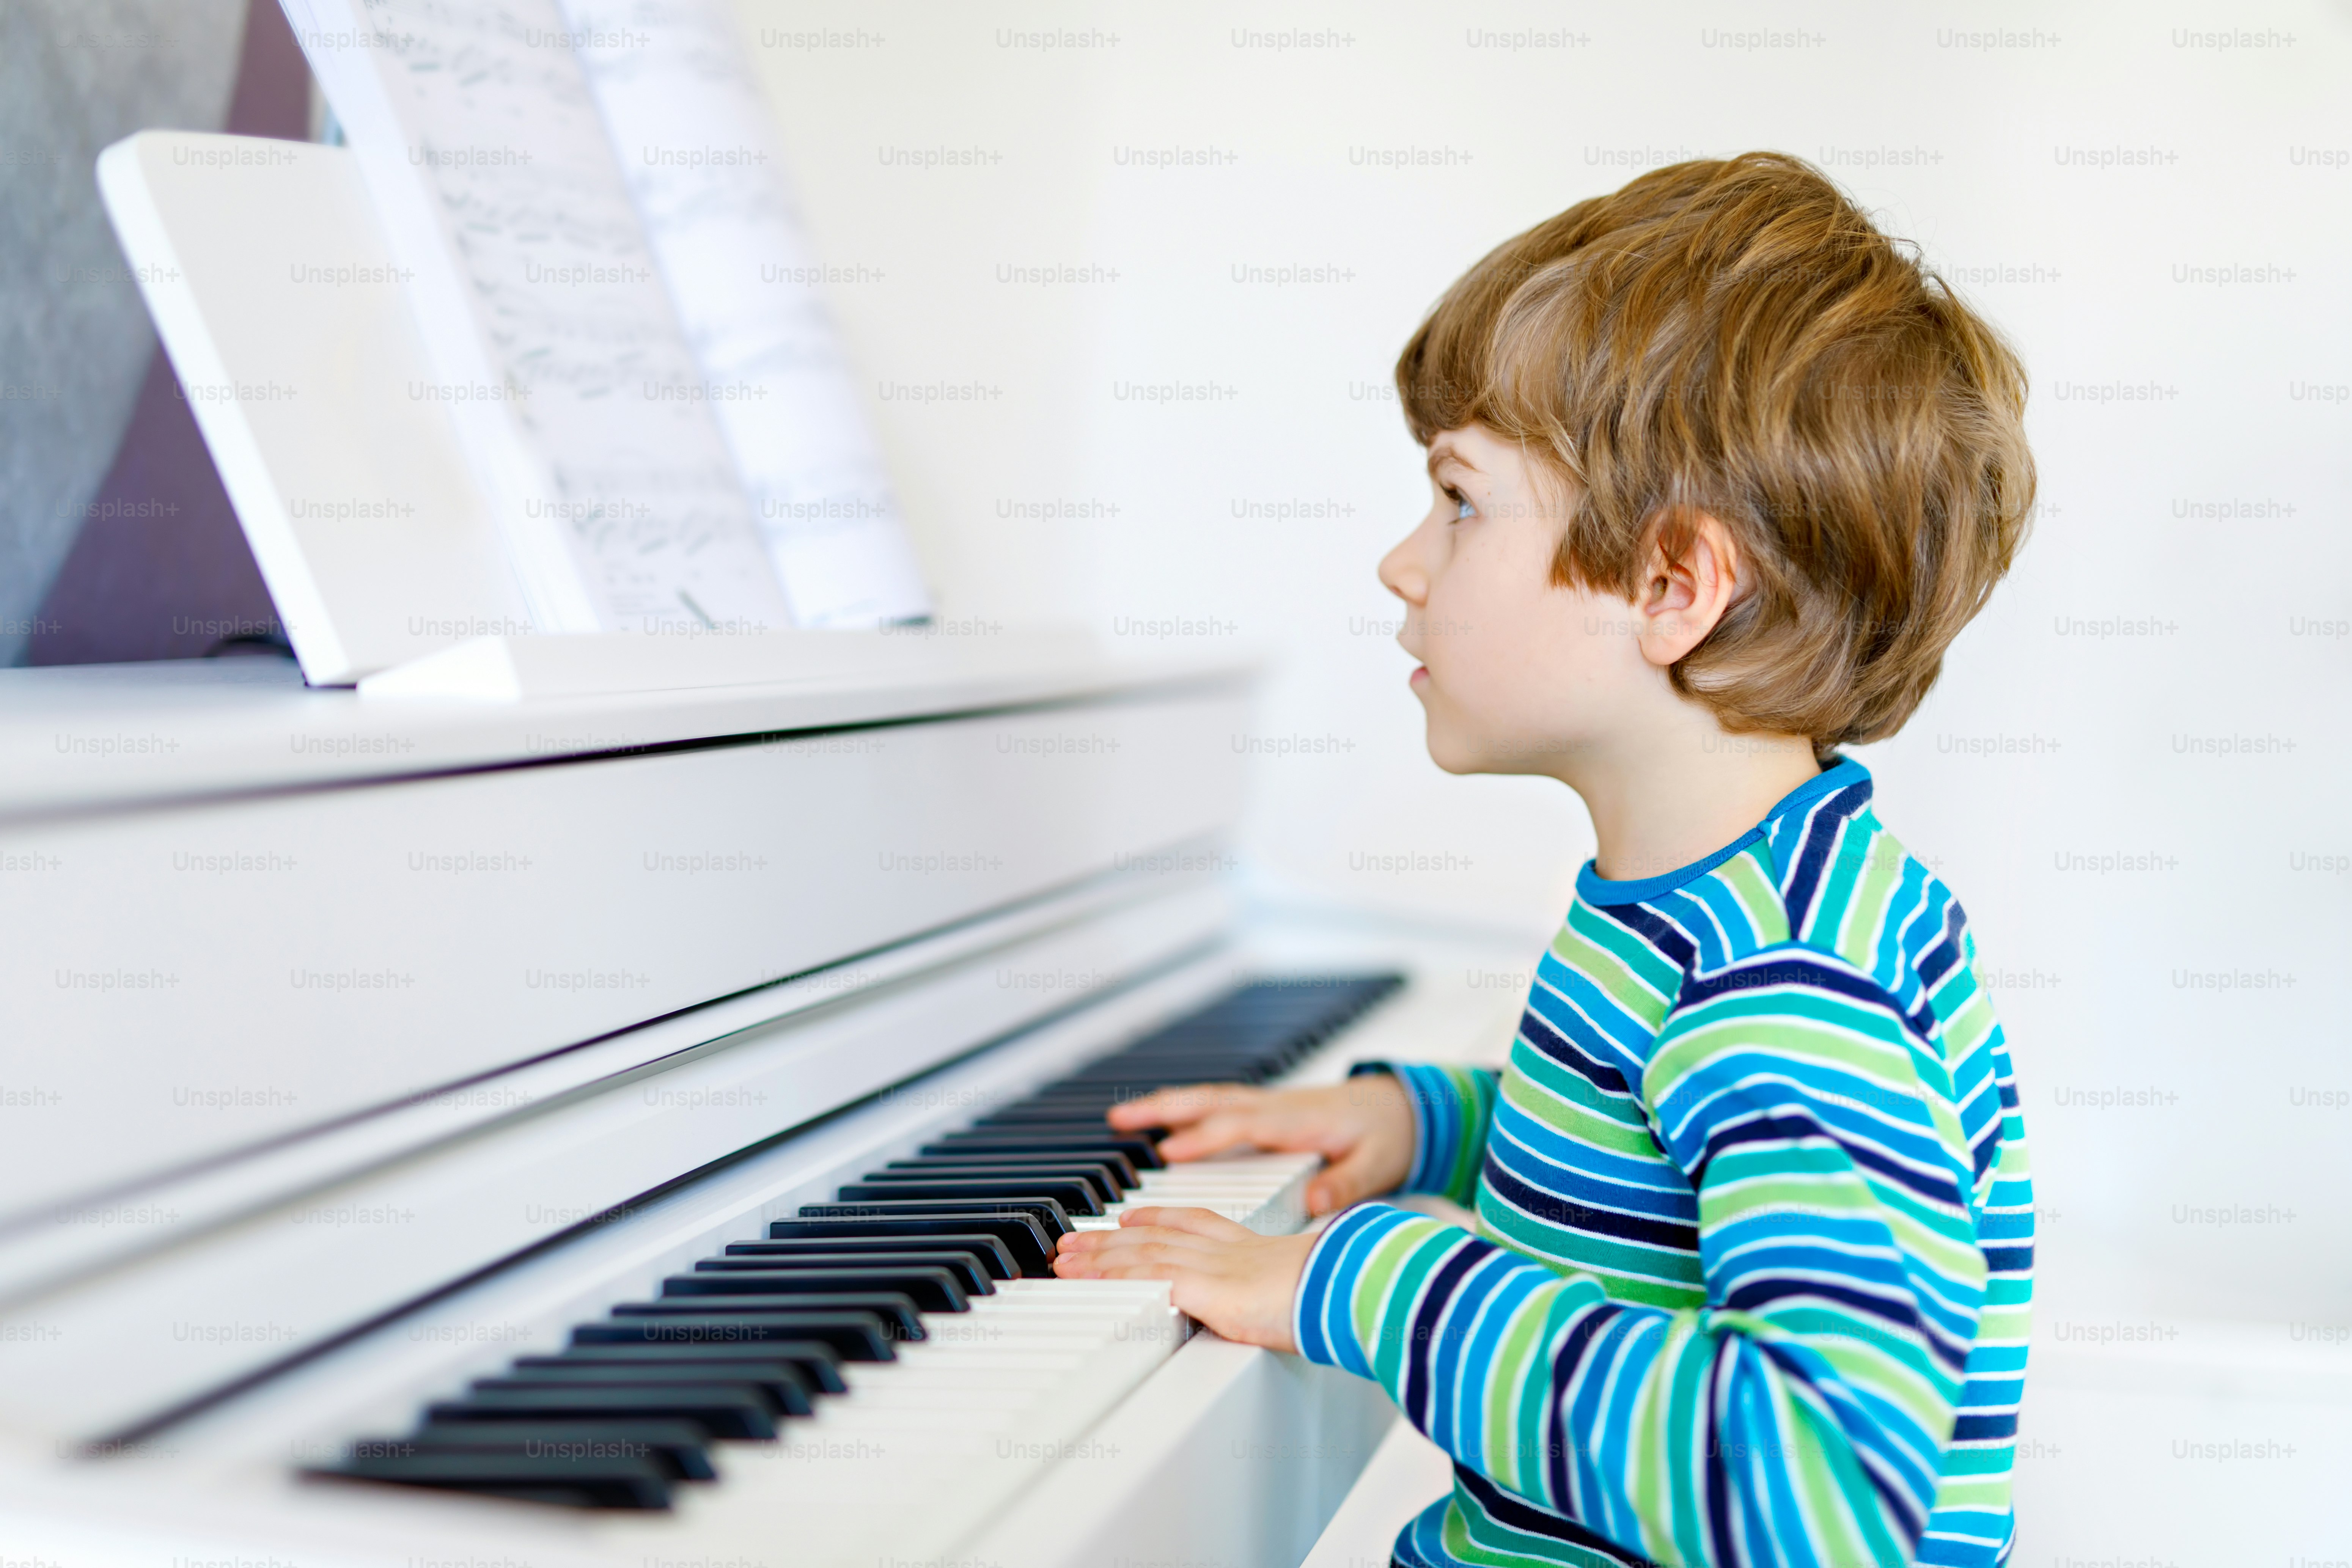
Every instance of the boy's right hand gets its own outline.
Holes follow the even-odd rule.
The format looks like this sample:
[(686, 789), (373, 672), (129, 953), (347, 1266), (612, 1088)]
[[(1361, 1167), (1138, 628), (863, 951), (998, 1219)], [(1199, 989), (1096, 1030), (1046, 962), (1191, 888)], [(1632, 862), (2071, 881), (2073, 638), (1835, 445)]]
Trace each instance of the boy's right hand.
[(1159, 1149), (1169, 1162), (1197, 1159), (1241, 1145), (1284, 1152), (1310, 1151), (1323, 1155), (1328, 1164), (1307, 1188), (1307, 1211), (1316, 1217), (1398, 1187), (1410, 1173), (1415, 1152), (1415, 1119), (1402, 1085), (1390, 1073), (1368, 1074), (1327, 1087), (1268, 1091), (1233, 1083), (1172, 1087), (1111, 1107), (1108, 1119), (1119, 1131), (1163, 1127), (1173, 1129)]

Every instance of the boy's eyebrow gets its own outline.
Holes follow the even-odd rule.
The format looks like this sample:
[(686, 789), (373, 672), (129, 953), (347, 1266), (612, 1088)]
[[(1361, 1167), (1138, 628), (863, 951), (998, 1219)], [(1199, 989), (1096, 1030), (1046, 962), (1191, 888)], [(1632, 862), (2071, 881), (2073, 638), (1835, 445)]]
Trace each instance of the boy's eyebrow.
[(1476, 472), (1475, 466), (1462, 456), (1448, 438), (1441, 437), (1429, 447), (1425, 466), (1433, 480), (1438, 468), (1445, 463), (1452, 462)]

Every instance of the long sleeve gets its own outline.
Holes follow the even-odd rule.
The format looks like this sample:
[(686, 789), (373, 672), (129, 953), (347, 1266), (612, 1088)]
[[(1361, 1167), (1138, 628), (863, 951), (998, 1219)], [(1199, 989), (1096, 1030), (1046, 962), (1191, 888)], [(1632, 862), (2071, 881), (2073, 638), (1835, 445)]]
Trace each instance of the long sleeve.
[(1970, 1161), (1945, 1065), (1924, 1029), (1869, 978), (1830, 955), (1781, 946), (1689, 980), (1659, 1033), (1641, 1081), (1655, 1138), (1696, 1191), (1706, 1306), (1679, 1311), (1611, 1301), (1599, 1277), (1561, 1272), (1461, 1229), (1377, 1203), (1348, 1210), (1319, 1237), (1303, 1275), (1293, 1322), (1303, 1354), (1381, 1381), (1417, 1427), (1458, 1459), (1489, 1521), (1508, 1521), (1517, 1495), (1658, 1562), (1679, 1563), (1909, 1563), (1931, 1511), (1988, 1283)]
[(1376, 1072), (1392, 1075), (1406, 1092), (1415, 1120), (1415, 1159), (1401, 1192), (1438, 1196), (1465, 1206), (1472, 1202), (1486, 1145), (1497, 1092), (1498, 1075), (1494, 1070), (1454, 1065), (1381, 1062), (1361, 1062), (1350, 1069), (1350, 1078)]

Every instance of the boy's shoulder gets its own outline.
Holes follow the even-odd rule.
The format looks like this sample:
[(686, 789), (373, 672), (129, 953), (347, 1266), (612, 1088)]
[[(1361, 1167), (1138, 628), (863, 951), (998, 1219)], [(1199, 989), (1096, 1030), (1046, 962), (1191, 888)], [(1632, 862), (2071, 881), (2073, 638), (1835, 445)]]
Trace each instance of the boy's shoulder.
[(1883, 824), (1874, 809), (1872, 782), (1864, 773), (1859, 780), (1815, 803), (1810, 810), (1775, 815), (1760, 841), (1780, 904), (1784, 942), (1840, 958), (1908, 1005), (1914, 990), (1931, 989), (1948, 971), (1969, 965), (1974, 953), (1966, 914), (1951, 890), (1931, 867)]
[(1927, 1037), (1978, 995), (1973, 975), (1974, 946), (1963, 907), (1938, 875), (1882, 824), (1874, 810), (1873, 779), (1858, 762), (1844, 758), (1783, 800), (1754, 831), (1700, 866), (1652, 884), (1609, 884), (1587, 874), (1554, 957), (1571, 966), (1606, 953), (1610, 963), (1638, 970), (1659, 1005), (1657, 1023), (1676, 1006), (1724, 988), (1798, 982), (1852, 992), (1857, 984), (1880, 994)]
[(1707, 1064), (1720, 1055), (1791, 1050), (1821, 1065), (1849, 1060), (1840, 1037), (1885, 1039), (1888, 1014), (1898, 1015), (1937, 1133), (1980, 1186), (2013, 1130), (2003, 1120), (2015, 1107), (2000, 1028), (1974, 969), (1974, 945), (1962, 907), (1940, 879), (1877, 821), (1867, 771), (1845, 761), (1787, 798), (1756, 830), (1706, 862), (1652, 884), (1580, 883), (1569, 921), (1545, 957), (1530, 1009), (1546, 1018), (1567, 1007), (1595, 1027), (1594, 1039), (1627, 1088), (1654, 1105), (1679, 1083), (1706, 1082)]

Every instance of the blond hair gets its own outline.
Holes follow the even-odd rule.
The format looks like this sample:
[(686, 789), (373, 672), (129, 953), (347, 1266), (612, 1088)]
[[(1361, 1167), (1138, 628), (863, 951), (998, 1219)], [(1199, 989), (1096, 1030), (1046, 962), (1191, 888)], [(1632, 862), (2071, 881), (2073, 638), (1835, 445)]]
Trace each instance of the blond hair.
[(1909, 717), (1938, 675), (1944, 653), (2011, 565), (2027, 530), (2036, 476), (2021, 423), (2027, 377), (2016, 354), (1938, 278), (1801, 159), (1758, 152), (1664, 167), (1572, 207), (1496, 248), (1449, 289), (1399, 358), (1395, 380), (1417, 440), (1475, 423), (1515, 441), (1578, 491), (1554, 561), (1554, 580), (1637, 598), (1652, 547), (1679, 555), (1702, 513), (1721, 520), (1743, 559), (1742, 593), (1708, 636), (1670, 671), (1676, 690), (1710, 706), (1727, 730), (1805, 735), (1822, 750), (1890, 736)]

